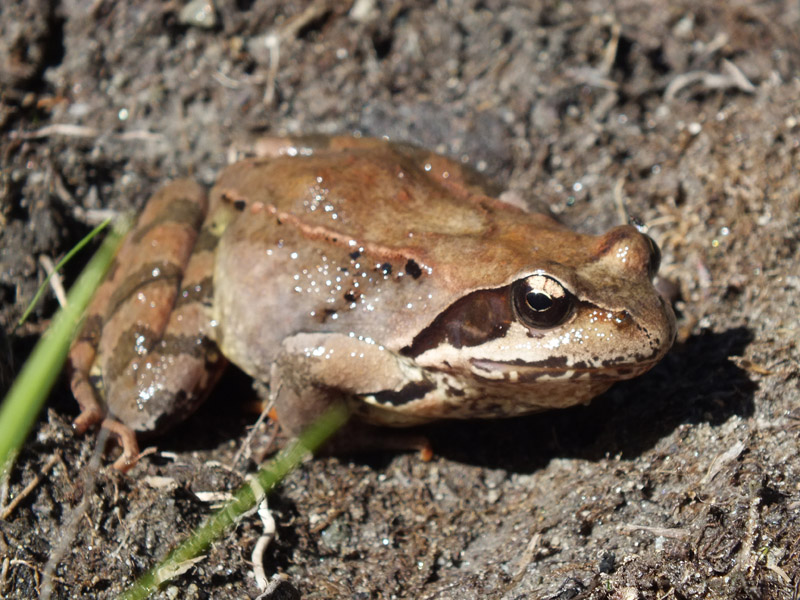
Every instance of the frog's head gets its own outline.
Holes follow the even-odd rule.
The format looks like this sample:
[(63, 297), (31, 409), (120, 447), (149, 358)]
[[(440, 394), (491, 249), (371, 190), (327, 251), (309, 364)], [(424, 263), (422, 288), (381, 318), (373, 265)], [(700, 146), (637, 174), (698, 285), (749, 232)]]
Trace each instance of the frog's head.
[(452, 371), (467, 371), (479, 379), (539, 385), (546, 382), (614, 381), (633, 377), (649, 369), (665, 355), (675, 338), (675, 319), (670, 306), (654, 288), (652, 281), (659, 267), (660, 253), (654, 241), (631, 226), (620, 226), (601, 236), (578, 236), (567, 246), (543, 255), (534, 255), (531, 264), (502, 286), (470, 292), (449, 306), (404, 349), (404, 354), (429, 367)]

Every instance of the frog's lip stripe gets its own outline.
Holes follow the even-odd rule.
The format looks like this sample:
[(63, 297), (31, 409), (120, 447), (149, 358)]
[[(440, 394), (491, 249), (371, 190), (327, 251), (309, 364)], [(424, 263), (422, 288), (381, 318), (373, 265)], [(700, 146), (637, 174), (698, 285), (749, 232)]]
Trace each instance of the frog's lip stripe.
[(471, 359), (470, 363), (476, 369), (472, 372), (480, 376), (485, 372), (491, 380), (490, 372), (496, 374), (497, 378), (512, 379), (521, 382), (537, 380), (543, 378), (553, 380), (566, 379), (602, 379), (606, 378), (625, 379), (637, 376), (650, 369), (660, 360), (659, 356), (650, 359), (636, 360), (634, 362), (599, 365), (595, 366), (585, 364), (572, 366), (547, 366), (531, 364), (520, 364), (513, 361), (498, 361), (487, 359)]

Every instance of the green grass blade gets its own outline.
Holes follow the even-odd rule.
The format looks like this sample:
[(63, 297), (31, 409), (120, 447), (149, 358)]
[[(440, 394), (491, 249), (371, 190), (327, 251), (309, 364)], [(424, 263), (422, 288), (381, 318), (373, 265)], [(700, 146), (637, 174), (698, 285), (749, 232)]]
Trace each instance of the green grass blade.
[[(234, 494), (234, 498), (210, 517), (184, 542), (176, 548), (159, 564), (149, 570), (128, 590), (121, 596), (121, 600), (144, 600), (162, 583), (169, 580), (173, 574), (177, 572), (182, 565), (196, 557), (242, 515), (251, 509), (259, 501), (250, 484), (245, 484)], [(256, 479), (266, 494), (310, 452), (317, 448), (345, 423), (348, 417), (347, 410), (342, 406), (330, 410), (306, 431), (303, 435), (257, 473)]]
[(37, 292), (24, 313), (17, 323), (17, 328), (25, 323), (30, 314), (38, 303), (48, 285), (53, 273), (58, 272), (66, 263), (90, 241), (97, 235), (112, 221), (109, 217), (97, 226), (73, 247), (55, 267), (52, 273), (48, 274), (44, 281), (37, 290)]
[(82, 273), (68, 294), (68, 305), (59, 311), (48, 330), (39, 341), (0, 406), (0, 468), (8, 468), (8, 461), (22, 444), (56, 379), (59, 375), (80, 319), (94, 292), (112, 261), (124, 232), (119, 228), (115, 228), (114, 232), (108, 236)]

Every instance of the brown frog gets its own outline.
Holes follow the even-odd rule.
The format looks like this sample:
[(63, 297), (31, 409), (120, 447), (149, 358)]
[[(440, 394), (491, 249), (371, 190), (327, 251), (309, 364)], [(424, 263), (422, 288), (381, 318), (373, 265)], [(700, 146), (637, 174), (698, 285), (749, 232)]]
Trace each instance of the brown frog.
[(619, 226), (599, 236), (576, 234), (546, 215), (533, 213), (497, 198), (498, 191), (468, 168), (437, 154), (384, 140), (337, 137), (307, 142), (276, 139), (267, 144), (269, 154), (228, 166), (210, 193), (186, 179), (170, 183), (150, 200), (91, 305), (84, 330), (70, 351), (71, 386), (82, 410), (74, 425), (79, 432), (101, 422), (121, 439), (124, 452), (114, 466), (127, 469), (138, 455), (135, 432), (159, 433), (186, 417), (202, 402), (228, 360), (269, 385), (281, 423), (296, 433), (334, 402), (344, 402), (359, 419), (376, 425), (407, 426), (444, 418), (506, 417), (585, 403), (617, 381), (644, 373), (663, 357), (676, 337), (673, 311), (651, 284), (660, 262), (656, 243), (630, 226)]

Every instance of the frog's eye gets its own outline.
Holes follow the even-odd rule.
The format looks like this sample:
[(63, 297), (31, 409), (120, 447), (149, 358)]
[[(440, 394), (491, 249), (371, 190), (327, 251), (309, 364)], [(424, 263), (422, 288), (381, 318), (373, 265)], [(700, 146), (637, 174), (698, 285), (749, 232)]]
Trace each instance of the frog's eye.
[(517, 317), (527, 326), (539, 329), (546, 329), (554, 327), (564, 322), (571, 314), (575, 301), (575, 297), (553, 278), (543, 275), (535, 275), (517, 281), (512, 284), (511, 292), (514, 310)]

